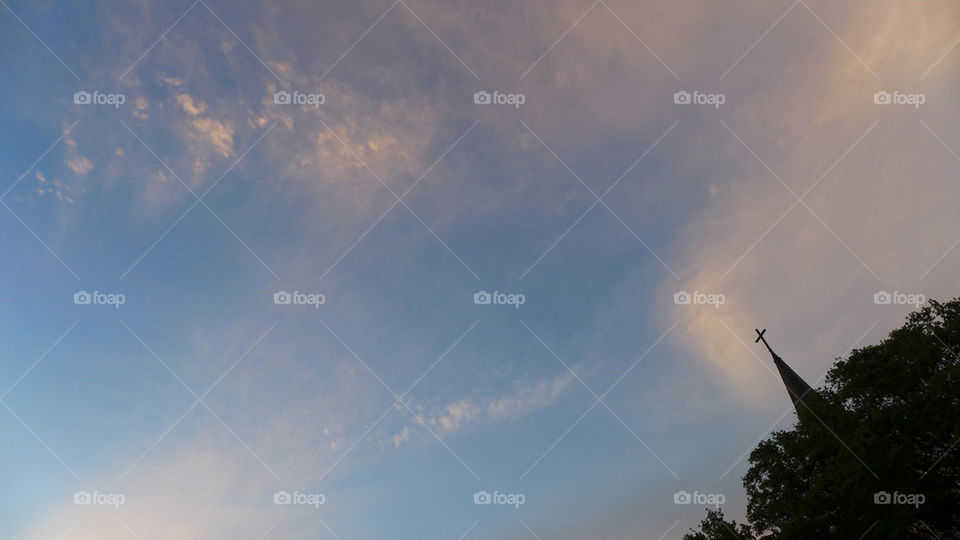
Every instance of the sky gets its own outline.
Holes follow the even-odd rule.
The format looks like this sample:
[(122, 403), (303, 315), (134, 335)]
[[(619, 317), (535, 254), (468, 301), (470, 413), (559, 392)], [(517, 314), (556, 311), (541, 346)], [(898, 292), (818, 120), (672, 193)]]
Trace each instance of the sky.
[(434, 538), (469, 539), (679, 538), (715, 504), (740, 521), (747, 507), (740, 480), (756, 442), (796, 422), (792, 407), (766, 352), (752, 341), (757, 327), (795, 371), (817, 387), (835, 358), (880, 340), (924, 299), (950, 299), (960, 290), (960, 103), (960, 6), (950, 1), (627, 2), (622, 0), (243, 2), (212, 0), (70, 2), (1, 0), (0, 18), (0, 295), (0, 477), (0, 537), (21, 539)]

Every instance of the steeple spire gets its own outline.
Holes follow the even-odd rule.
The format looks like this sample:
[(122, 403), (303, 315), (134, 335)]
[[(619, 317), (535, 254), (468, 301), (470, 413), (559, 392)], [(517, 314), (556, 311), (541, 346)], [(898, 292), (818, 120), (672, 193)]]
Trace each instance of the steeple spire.
[(770, 353), (777, 368), (791, 400), (799, 416), (800, 414), (800, 403), (804, 398), (807, 402), (803, 405), (809, 405), (812, 399), (816, 399), (817, 394), (814, 391), (797, 373), (776, 354), (767, 342), (764, 336), (766, 329), (762, 330), (756, 329), (757, 337), (755, 342), (762, 341)]

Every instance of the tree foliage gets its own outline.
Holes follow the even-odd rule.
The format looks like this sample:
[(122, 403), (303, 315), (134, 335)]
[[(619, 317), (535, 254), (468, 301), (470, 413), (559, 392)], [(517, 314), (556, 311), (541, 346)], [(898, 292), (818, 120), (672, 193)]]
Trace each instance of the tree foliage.
[(699, 531), (690, 530), (690, 533), (684, 535), (683, 540), (754, 540), (755, 537), (750, 526), (743, 524), (739, 524), (735, 521), (726, 521), (722, 510), (715, 510), (707, 509), (707, 517), (700, 523)]
[(825, 386), (800, 405), (799, 418), (793, 429), (775, 432), (750, 453), (750, 467), (743, 480), (748, 499), (747, 516), (751, 528), (742, 534), (718, 512), (709, 511), (698, 532), (686, 535), (684, 540), (716, 540), (732, 538), (731, 529), (744, 540), (758, 537), (776, 539), (960, 539), (960, 298), (946, 303), (933, 302), (910, 315), (903, 326), (891, 332), (881, 343), (854, 350), (846, 359), (838, 359), (828, 374)]

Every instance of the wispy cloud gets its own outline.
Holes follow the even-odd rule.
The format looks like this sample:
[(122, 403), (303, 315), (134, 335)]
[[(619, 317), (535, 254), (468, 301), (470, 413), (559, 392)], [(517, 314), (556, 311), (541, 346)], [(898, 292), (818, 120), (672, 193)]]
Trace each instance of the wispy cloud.
[[(575, 379), (568, 373), (539, 381), (534, 384), (517, 384), (506, 394), (496, 397), (476, 397), (460, 399), (435, 408), (414, 407), (418, 412), (419, 419), (433, 428), (439, 435), (451, 435), (473, 427), (488, 426), (505, 421), (515, 420), (535, 413), (551, 406), (559, 400)], [(417, 431), (417, 422), (402, 428), (390, 438), (397, 447), (410, 441), (412, 431)]]

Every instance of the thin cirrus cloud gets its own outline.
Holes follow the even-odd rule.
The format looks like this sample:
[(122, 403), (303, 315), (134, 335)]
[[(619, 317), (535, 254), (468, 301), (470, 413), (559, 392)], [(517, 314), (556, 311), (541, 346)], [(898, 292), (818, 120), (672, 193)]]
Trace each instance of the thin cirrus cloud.
[[(561, 399), (574, 380), (573, 374), (567, 373), (544, 379), (533, 384), (518, 384), (505, 395), (496, 397), (476, 398), (464, 398), (433, 409), (425, 410), (421, 407), (413, 406), (417, 410), (418, 420), (430, 425), (440, 436), (445, 436), (469, 429), (476, 429), (480, 426), (519, 419), (551, 406)], [(411, 435), (416, 428), (416, 423), (402, 428), (389, 438), (397, 448), (410, 440)]]
[[(933, 64), (949, 43), (952, 26), (926, 11), (899, 5), (888, 10), (839, 10), (845, 25), (834, 28), (849, 44), (795, 56), (790, 72), (769, 71), (746, 57), (738, 69), (763, 73), (771, 82), (751, 91), (754, 97), (722, 128), (713, 129), (720, 165), (736, 160), (730, 179), (706, 210), (692, 218), (678, 239), (681, 281), (664, 283), (662, 295), (681, 289), (724, 293), (727, 301), (720, 309), (699, 310), (677, 334), (676, 340), (724, 379), (732, 393), (756, 405), (781, 398), (768, 371), (750, 352), (752, 327), (771, 327), (770, 339), (809, 381), (819, 380), (834, 357), (876, 340), (887, 329), (896, 325), (910, 307), (875, 306), (872, 294), (882, 290), (922, 293), (928, 298), (948, 298), (958, 285), (951, 275), (949, 259), (933, 265), (955, 239), (960, 219), (950, 208), (960, 197), (952, 172), (958, 164), (938, 138), (941, 111), (957, 108), (950, 100), (937, 103), (937, 113), (924, 108), (890, 109), (873, 104), (874, 91), (922, 88), (929, 100), (944, 98), (958, 81), (945, 71), (918, 85), (923, 68)], [(918, 24), (928, 38), (906, 51), (889, 47)], [(800, 10), (784, 22), (806, 24), (830, 37), (809, 14)], [(793, 42), (778, 42), (775, 29), (767, 39), (769, 47), (797, 47)], [(664, 314), (669, 320), (684, 313), (683, 305)], [(884, 74), (878, 81), (870, 71)]]

